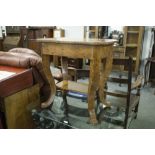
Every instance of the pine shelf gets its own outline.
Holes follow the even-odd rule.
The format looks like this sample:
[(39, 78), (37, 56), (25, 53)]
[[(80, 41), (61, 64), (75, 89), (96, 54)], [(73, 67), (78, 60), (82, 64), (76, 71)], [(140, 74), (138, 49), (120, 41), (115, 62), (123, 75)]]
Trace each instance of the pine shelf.
[(133, 48), (138, 47), (138, 44), (126, 44), (126, 48), (127, 47)]
[(133, 71), (136, 73), (140, 72), (139, 71), (140, 58), (141, 54), (142, 43), (143, 39), (144, 27), (142, 26), (125, 26), (124, 29), (124, 40), (125, 52), (125, 56), (129, 56), (133, 57), (134, 62)]
[(127, 33), (135, 34), (139, 34), (139, 31), (128, 31)]

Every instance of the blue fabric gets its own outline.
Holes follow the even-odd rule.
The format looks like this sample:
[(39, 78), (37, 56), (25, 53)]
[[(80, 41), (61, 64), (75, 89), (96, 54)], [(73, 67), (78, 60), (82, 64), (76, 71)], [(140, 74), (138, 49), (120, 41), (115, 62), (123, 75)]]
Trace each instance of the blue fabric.
[(88, 95), (86, 94), (80, 93), (78, 92), (68, 91), (67, 96), (74, 97), (74, 98), (83, 99), (87, 100)]

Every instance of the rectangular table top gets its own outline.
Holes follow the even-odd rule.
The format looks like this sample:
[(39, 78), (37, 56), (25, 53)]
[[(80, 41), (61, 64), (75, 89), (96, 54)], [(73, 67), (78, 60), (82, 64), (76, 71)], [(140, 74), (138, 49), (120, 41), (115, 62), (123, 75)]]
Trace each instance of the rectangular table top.
[(90, 45), (110, 45), (114, 43), (115, 42), (117, 41), (114, 39), (80, 39), (72, 38), (74, 39), (68, 38), (40, 38), (36, 39), (31, 39), (36, 41), (39, 42), (46, 43), (50, 42), (48, 43), (52, 42), (50, 43), (56, 43), (61, 44), (59, 43), (68, 44), (75, 44)]

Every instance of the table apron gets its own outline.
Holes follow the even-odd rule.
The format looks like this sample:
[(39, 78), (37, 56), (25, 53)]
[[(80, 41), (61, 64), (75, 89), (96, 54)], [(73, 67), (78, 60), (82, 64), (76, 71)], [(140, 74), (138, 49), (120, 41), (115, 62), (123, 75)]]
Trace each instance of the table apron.
[(99, 55), (99, 56), (101, 59), (107, 57), (108, 57), (109, 51), (111, 51), (111, 46), (96, 46), (84, 45), (68, 44), (64, 44), (48, 43), (42, 43), (42, 54), (47, 55), (51, 55), (62, 56), (72, 58), (77, 58), (90, 59), (94, 59), (95, 55)]

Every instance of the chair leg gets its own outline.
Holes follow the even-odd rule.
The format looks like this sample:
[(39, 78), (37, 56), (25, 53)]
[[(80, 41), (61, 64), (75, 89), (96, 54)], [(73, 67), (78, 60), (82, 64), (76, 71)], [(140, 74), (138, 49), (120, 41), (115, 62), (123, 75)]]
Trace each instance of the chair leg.
[(64, 113), (65, 117), (68, 117), (68, 107), (67, 99), (66, 95), (67, 97), (67, 92), (65, 91), (63, 91), (62, 94), (64, 105)]
[(98, 89), (96, 92), (96, 98), (97, 102), (96, 113), (97, 115), (97, 111), (98, 109), (100, 104), (99, 91)]
[(149, 61), (147, 61), (144, 67), (144, 85), (143, 86), (147, 85), (148, 81), (147, 76), (147, 68), (149, 65)]
[[(119, 76), (120, 80), (122, 78), (122, 74), (120, 74)], [(121, 83), (119, 83), (120, 88), (121, 87)]]
[(129, 103), (127, 103), (127, 106), (125, 112), (125, 116), (124, 125), (124, 129), (127, 129), (128, 120), (129, 110)]
[(134, 118), (135, 120), (137, 117), (139, 105), (139, 101), (138, 104), (136, 106), (134, 111), (136, 114)]
[(128, 117), (125, 117), (125, 120), (123, 128), (126, 129), (127, 129)]
[[(108, 85), (106, 81), (104, 88), (104, 90), (108, 91), (106, 90), (108, 90)], [(107, 99), (107, 95), (108, 94), (104, 93), (104, 99)]]
[(67, 96), (67, 91), (63, 91), (62, 94), (64, 105), (64, 116), (61, 120), (62, 124), (63, 122), (63, 127), (64, 129), (68, 129), (72, 128), (72, 126), (69, 120), (68, 113), (68, 109)]

